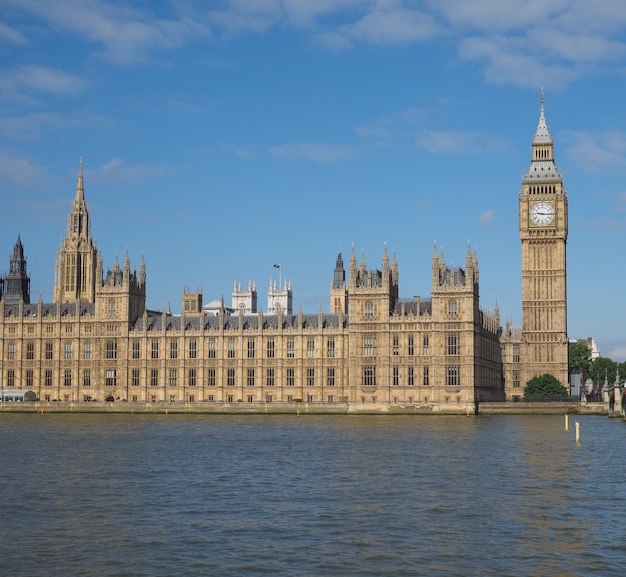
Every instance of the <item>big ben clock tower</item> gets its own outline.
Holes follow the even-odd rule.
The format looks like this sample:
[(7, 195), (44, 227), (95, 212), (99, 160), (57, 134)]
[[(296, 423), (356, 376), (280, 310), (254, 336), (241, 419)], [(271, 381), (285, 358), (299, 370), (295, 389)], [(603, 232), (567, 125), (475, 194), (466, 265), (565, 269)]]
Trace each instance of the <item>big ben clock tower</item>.
[(555, 165), (553, 141), (545, 121), (543, 88), (539, 123), (532, 142), (532, 152), (530, 168), (523, 178), (519, 198), (520, 234), (522, 250), (522, 361), (522, 387), (534, 376), (551, 374), (567, 387), (568, 383), (567, 295), (566, 290), (566, 245), (568, 229), (568, 202), (562, 176)]

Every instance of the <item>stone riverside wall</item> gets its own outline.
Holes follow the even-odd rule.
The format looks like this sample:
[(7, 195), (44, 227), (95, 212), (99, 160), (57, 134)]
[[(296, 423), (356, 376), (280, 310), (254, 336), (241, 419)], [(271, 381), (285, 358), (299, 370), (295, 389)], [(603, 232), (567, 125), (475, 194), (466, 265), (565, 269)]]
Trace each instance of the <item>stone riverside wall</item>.
[[(51, 413), (89, 413), (184, 414), (324, 414), (423, 415), (464, 415), (473, 414), (473, 410), (458, 405), (442, 406), (389, 406), (368, 404), (330, 403), (250, 403), (245, 402), (225, 403), (172, 403), (92, 402), (74, 403), (33, 401), (35, 402), (8, 402), (0, 403), (0, 412)], [(526, 403), (480, 403), (479, 414), (589, 414), (607, 415), (607, 410), (603, 403), (588, 403), (584, 406), (575, 402)]]

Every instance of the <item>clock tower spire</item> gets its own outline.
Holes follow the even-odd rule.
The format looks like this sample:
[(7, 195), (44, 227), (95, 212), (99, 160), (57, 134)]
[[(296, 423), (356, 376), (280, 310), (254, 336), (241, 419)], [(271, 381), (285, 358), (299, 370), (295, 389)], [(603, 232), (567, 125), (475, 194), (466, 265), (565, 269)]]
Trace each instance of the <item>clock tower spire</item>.
[(531, 164), (523, 178), (519, 198), (519, 224), (522, 252), (522, 387), (533, 377), (548, 373), (556, 377), (564, 386), (568, 387), (568, 348), (567, 325), (566, 270), (566, 245), (568, 230), (568, 201), (562, 177), (555, 164), (553, 140), (546, 123), (544, 108), (544, 93), (542, 87), (539, 123), (532, 141)]

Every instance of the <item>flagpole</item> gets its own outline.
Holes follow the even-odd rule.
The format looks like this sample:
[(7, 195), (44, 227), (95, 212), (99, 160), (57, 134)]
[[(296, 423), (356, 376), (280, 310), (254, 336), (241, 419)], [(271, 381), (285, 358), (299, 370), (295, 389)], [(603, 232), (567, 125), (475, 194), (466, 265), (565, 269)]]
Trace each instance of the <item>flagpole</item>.
[(278, 264), (274, 264), (274, 268), (278, 268), (279, 270), (279, 285), (278, 287), (280, 291), (282, 288), (282, 277), (281, 264), (277, 263)]

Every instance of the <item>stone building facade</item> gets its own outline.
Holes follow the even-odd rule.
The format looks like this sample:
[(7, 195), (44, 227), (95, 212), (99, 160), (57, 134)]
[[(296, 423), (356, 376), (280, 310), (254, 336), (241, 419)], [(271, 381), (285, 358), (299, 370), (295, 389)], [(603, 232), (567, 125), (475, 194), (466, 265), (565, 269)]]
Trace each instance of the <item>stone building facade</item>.
[[(464, 267), (450, 267), (436, 247), (432, 257), (431, 298), (399, 299), (399, 262), (384, 249), (380, 268), (370, 268), (363, 255), (359, 261), (352, 250), (346, 275), (342, 254), (337, 255), (330, 290), (330, 313), (294, 314), (291, 309), (291, 285), (269, 287), (268, 302), (279, 304), (266, 313), (256, 310), (256, 286), (250, 283), (247, 292), (235, 283), (232, 309), (203, 310), (202, 291), (183, 290), (181, 314), (149, 310), (146, 306), (147, 273), (143, 256), (137, 273), (127, 256), (107, 271), (92, 239), (81, 165), (66, 234), (57, 256), (53, 303), (30, 303), (23, 246), (19, 237), (11, 264), (12, 281), (0, 295), (0, 370), (2, 390), (32, 390), (41, 401), (81, 402), (88, 401), (219, 403), (311, 403), (360, 407), (419, 407), (465, 411), (481, 401), (499, 401), (519, 395), (523, 380), (532, 374), (553, 371), (561, 377), (564, 330), (564, 248), (567, 229), (567, 199), (555, 172), (550, 172), (549, 183), (535, 176), (538, 161), (545, 172), (553, 162), (552, 143), (548, 142), (542, 105), (538, 134), (533, 141), (533, 161), (520, 193), (520, 233), (522, 241), (523, 328), (501, 327), (499, 309), (487, 313), (479, 304), (479, 271), (477, 255), (467, 248)], [(556, 217), (544, 217), (545, 205), (553, 207)], [(549, 290), (537, 286), (545, 277), (550, 279)], [(545, 321), (536, 312), (544, 306), (549, 321)]]

